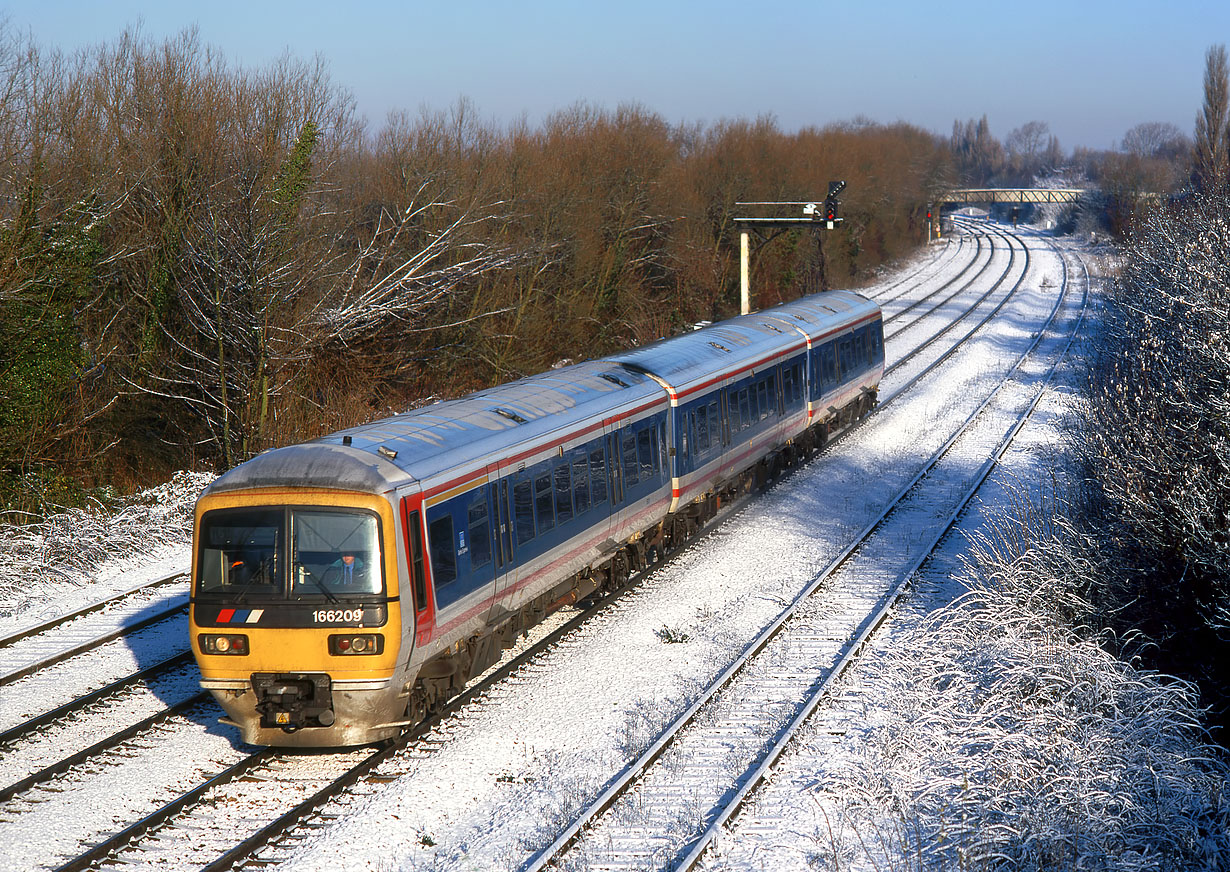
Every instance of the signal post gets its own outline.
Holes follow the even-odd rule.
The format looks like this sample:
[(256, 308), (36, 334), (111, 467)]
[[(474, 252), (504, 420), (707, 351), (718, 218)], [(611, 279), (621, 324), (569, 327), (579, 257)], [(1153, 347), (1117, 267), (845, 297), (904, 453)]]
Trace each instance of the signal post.
[(838, 213), (840, 202), (838, 195), (846, 186), (846, 181), (830, 181), (828, 187), (828, 193), (821, 206), (817, 201), (763, 202), (736, 202), (735, 207), (740, 208), (785, 212), (801, 208), (801, 215), (759, 216), (736, 216), (731, 219), (740, 229), (740, 264), (741, 314), (751, 313), (750, 268), (750, 256), (751, 252), (750, 235), (754, 232), (760, 240), (758, 249), (785, 232), (803, 225), (811, 227), (818, 232), (821, 228), (832, 230), (843, 220)]

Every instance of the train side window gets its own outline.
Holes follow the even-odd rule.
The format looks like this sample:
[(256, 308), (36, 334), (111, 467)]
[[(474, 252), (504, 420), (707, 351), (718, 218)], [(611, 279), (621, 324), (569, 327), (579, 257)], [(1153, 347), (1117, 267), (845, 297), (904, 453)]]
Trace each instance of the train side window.
[(761, 420), (769, 416), (771, 410), (770, 405), (769, 383), (767, 379), (763, 379), (758, 382), (756, 391), (759, 416)]
[(416, 610), (420, 612), (426, 609), (427, 604), (426, 589), (423, 560), (423, 546), (419, 511), (411, 512), (407, 523), (411, 545), (411, 568)]
[(626, 428), (622, 436), (622, 465), (624, 477), (624, 487), (628, 488), (638, 483), (639, 477), (636, 449), (636, 440), (630, 428)]
[(871, 350), (871, 357), (873, 365), (882, 362), (884, 358), (883, 321), (876, 321), (870, 328)]
[(737, 392), (732, 390), (727, 395), (728, 426), (731, 434), (737, 433), (740, 428), (740, 423), (738, 397)]
[(432, 521), (428, 528), (428, 540), (435, 586), (439, 588), (453, 582), (457, 576), (455, 546), (453, 532), (453, 521), (451, 515), (446, 514)]
[(587, 453), (584, 448), (572, 451), (572, 479), (575, 510), (577, 515), (582, 514), (588, 510), (590, 506), (589, 474)]
[(516, 483), (513, 488), (513, 498), (517, 541), (518, 545), (524, 544), (534, 538), (535, 534), (534, 515), (534, 501), (531, 481), (524, 480)]
[(698, 456), (707, 455), (710, 449), (710, 439), (708, 409), (702, 406), (691, 413), (695, 435), (696, 449)]
[(637, 434), (637, 443), (641, 482), (653, 479), (655, 468), (653, 433), (652, 428), (647, 427)]
[(820, 348), (820, 361), (821, 383), (826, 390), (836, 385), (837, 381), (836, 362), (836, 346), (834, 342), (829, 342)]
[(749, 398), (749, 391), (746, 387), (739, 391), (740, 429), (745, 428), (751, 425), (755, 419), (754, 412), (752, 405), (755, 397)]
[(795, 366), (782, 368), (782, 397), (783, 405), (779, 407), (788, 410), (793, 410), (795, 403)]
[(599, 506), (607, 502), (608, 497), (607, 490), (607, 475), (605, 461), (605, 450), (600, 447), (589, 453), (589, 465), (591, 477), (591, 488), (592, 502), (593, 506)]
[(487, 565), (491, 560), (491, 550), (492, 546), (490, 516), (487, 501), (483, 499), (475, 502), (468, 508), (468, 524), (470, 540), (470, 562), (472, 570)]
[(555, 506), (557, 521), (561, 526), (573, 517), (570, 466), (566, 460), (554, 468), (555, 498)]
[(538, 529), (542, 534), (552, 529), (555, 523), (554, 514), (552, 484), (551, 475), (549, 473), (538, 476), (535, 480), (534, 488), (535, 492), (535, 507)]

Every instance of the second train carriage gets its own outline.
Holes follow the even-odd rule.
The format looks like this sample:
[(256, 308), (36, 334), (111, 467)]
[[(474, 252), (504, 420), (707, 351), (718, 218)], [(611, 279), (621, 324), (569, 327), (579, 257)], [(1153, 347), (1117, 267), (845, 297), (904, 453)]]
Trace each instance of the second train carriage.
[(883, 339), (878, 306), (850, 292), (828, 292), (604, 359), (562, 368), (262, 455), (221, 476), (197, 502), (190, 629), (203, 680), (250, 743), (309, 746), (348, 745), (388, 738), (451, 695), (513, 643), (514, 636), (556, 608), (604, 588), (617, 589), (627, 576), (691, 534), (721, 503), (871, 406), (883, 367)]

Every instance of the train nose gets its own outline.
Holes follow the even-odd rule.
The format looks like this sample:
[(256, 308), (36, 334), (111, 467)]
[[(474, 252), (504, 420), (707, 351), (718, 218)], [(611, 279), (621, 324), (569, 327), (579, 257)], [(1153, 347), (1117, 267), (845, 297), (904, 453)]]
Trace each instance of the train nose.
[(288, 734), (306, 727), (329, 727), (335, 722), (330, 677), (323, 673), (255, 673), (250, 677), (256, 697), (256, 709), (260, 714), (262, 728), (280, 728)]

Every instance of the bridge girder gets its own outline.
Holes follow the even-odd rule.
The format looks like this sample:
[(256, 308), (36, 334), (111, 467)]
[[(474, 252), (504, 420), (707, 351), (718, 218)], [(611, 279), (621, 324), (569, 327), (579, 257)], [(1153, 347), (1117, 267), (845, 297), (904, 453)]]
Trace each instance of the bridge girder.
[(1014, 188), (975, 188), (950, 190), (937, 197), (937, 203), (1013, 203), (1026, 204), (1055, 203), (1076, 203), (1089, 192), (1084, 189), (1036, 189)]

